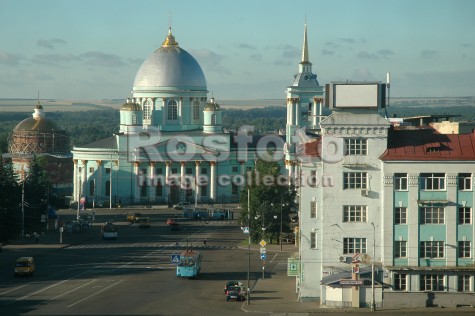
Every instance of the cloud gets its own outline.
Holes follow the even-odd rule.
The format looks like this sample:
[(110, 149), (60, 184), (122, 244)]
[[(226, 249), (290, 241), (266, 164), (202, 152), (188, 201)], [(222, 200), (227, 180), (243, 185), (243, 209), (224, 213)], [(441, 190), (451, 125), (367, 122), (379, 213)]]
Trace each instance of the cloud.
[(257, 47), (244, 43), (239, 43), (238, 46), (238, 48), (247, 49), (255, 50), (256, 48)]
[(55, 49), (55, 45), (60, 44), (64, 44), (68, 43), (64, 40), (56, 38), (54, 38), (49, 40), (43, 39), (39, 39), (37, 42), (37, 46), (42, 47), (49, 49)]
[(263, 55), (259, 53), (254, 53), (256, 54), (252, 54), (249, 56), (251, 60), (257, 61), (261, 61), (263, 59)]
[(39, 54), (41, 55), (36, 55), (30, 60), (34, 63), (38, 64), (42, 64), (54, 66), (58, 66), (62, 63), (66, 63), (80, 60), (80, 58), (72, 54)]
[(206, 70), (217, 73), (222, 74), (230, 75), (231, 71), (221, 64), (225, 60), (225, 56), (217, 54), (214, 52), (207, 49), (202, 49), (200, 50), (189, 50), (190, 54), (196, 58), (199, 62), (199, 64), (203, 66)]
[(25, 58), (21, 55), (17, 54), (11, 54), (4, 51), (0, 50), (0, 64), (5, 64), (10, 66), (14, 66), (18, 65), (20, 61), (24, 59)]
[(326, 55), (328, 56), (333, 55), (336, 53), (332, 50), (326, 49), (322, 49), (321, 53), (323, 54), (321, 55)]
[(350, 79), (350, 80), (354, 80), (369, 81), (375, 80), (375, 78), (373, 74), (368, 68), (362, 67), (353, 70), (352, 76)]
[(339, 48), (340, 46), (339, 44), (332, 42), (327, 42), (323, 45), (328, 46), (333, 49)]
[(393, 55), (394, 55), (394, 52), (392, 50), (386, 49), (382, 49), (377, 52), (377, 54), (384, 58), (388, 58)]
[(112, 67), (116, 67), (125, 66), (126, 64), (120, 56), (112, 54), (109, 54), (97, 51), (90, 51), (80, 55), (81, 59), (85, 60), (84, 64), (91, 66)]
[(423, 50), (421, 53), (422, 58), (431, 58), (435, 57), (438, 53), (437, 51), (433, 50)]
[(357, 53), (356, 57), (362, 59), (379, 59), (379, 58), (376, 54), (367, 52), (365, 51), (359, 51), (361, 52)]

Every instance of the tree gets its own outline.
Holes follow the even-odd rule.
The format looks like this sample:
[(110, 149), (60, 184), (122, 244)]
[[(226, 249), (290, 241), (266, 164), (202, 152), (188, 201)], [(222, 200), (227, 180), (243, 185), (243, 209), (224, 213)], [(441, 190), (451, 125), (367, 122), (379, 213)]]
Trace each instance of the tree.
[(21, 189), (19, 185), (11, 163), (5, 164), (1, 155), (0, 156), (0, 241), (6, 241), (18, 237), (21, 229), (21, 210), (20, 206), (21, 200)]
[[(289, 212), (295, 205), (295, 200), (296, 192), (294, 187), (286, 183), (282, 184), (277, 181), (282, 176), (280, 171), (282, 167), (275, 161), (257, 160), (254, 168), (241, 195), (240, 202), (242, 209), (240, 221), (245, 225), (250, 227), (251, 238), (252, 242), (257, 242), (263, 239), (270, 243), (274, 240), (279, 240), (280, 228), (281, 219), (282, 221), (282, 232), (287, 232), (290, 228)], [(248, 212), (250, 215), (250, 225), (249, 225)], [(248, 191), (249, 193), (249, 209), (248, 206)]]
[(41, 216), (47, 214), (48, 198), (51, 186), (46, 171), (46, 159), (43, 157), (37, 157), (36, 154), (30, 162), (28, 175), (24, 181), (25, 224), (25, 232), (37, 232), (45, 229), (45, 225), (41, 225)]

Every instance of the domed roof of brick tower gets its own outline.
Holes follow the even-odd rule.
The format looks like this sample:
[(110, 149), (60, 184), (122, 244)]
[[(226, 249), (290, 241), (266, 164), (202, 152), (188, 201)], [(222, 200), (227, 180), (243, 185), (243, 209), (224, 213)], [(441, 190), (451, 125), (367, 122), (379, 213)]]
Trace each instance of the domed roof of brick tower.
[(172, 33), (170, 28), (167, 36), (161, 47), (154, 51), (143, 63), (136, 74), (133, 90), (136, 91), (142, 90), (150, 91), (158, 88), (177, 87), (181, 87), (193, 90), (206, 90), (206, 80), (202, 69), (194, 57), (185, 50), (179, 47)]
[(38, 103), (35, 107), (32, 117), (25, 119), (18, 124), (16, 126), (13, 131), (36, 131), (47, 132), (56, 131), (59, 132), (65, 130), (59, 126), (54, 120), (46, 118), (43, 112), (43, 107)]

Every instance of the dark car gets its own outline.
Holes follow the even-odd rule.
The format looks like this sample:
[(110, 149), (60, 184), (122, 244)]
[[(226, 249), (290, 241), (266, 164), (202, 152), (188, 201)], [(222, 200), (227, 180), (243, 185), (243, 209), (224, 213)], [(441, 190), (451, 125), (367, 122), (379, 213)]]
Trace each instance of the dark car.
[(240, 286), (230, 286), (227, 288), (226, 295), (226, 301), (228, 301), (232, 299), (234, 299), (238, 301), (244, 301), (246, 298), (246, 290), (244, 286), (242, 285)]
[(243, 286), (242, 282), (235, 280), (232, 280), (228, 281), (225, 285), (224, 291), (226, 294), (226, 290), (227, 291), (229, 287), (236, 286)]

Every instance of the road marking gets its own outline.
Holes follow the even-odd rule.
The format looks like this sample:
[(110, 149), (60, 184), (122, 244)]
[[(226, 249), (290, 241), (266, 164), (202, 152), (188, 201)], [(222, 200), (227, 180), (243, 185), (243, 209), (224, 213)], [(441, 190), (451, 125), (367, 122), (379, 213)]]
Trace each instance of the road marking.
[(93, 280), (87, 283), (73, 289), (69, 291), (57, 296), (50, 299), (51, 300), (53, 300), (68, 294), (81, 288), (95, 281), (97, 279), (93, 279)]
[(25, 299), (31, 296), (35, 295), (44, 291), (51, 288), (66, 282), (71, 280), (72, 279), (68, 279), (57, 283), (53, 284), (42, 289), (29, 294), (29, 295), (24, 296), (16, 299), (16, 301), (24, 300)]
[(125, 280), (120, 280), (115, 283), (97, 292), (82, 299), (66, 307), (68, 307), (68, 308), (73, 306), (90, 298), (101, 293), (102, 292), (124, 281)]
[(16, 290), (24, 287), (30, 284), (26, 284), (18, 287), (5, 292), (0, 293), (0, 295), (3, 295)]
[(277, 252), (272, 259), (272, 261), (271, 259), (269, 263), (272, 263), (277, 256)]

